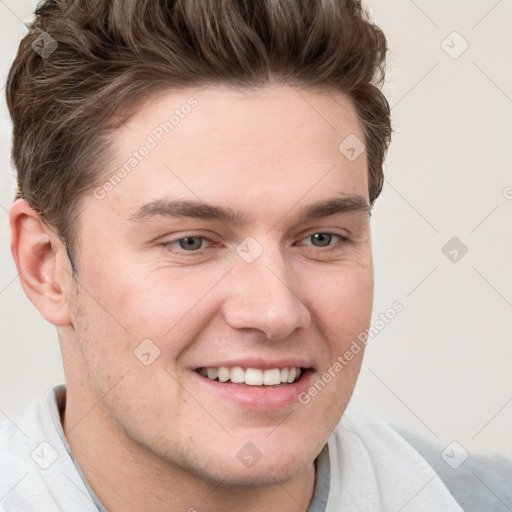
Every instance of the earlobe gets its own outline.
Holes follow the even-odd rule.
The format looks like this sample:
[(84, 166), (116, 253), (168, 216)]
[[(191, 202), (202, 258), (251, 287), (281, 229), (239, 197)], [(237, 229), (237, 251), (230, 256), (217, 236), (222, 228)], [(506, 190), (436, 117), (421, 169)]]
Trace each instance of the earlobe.
[(24, 199), (18, 199), (13, 204), (10, 211), (11, 251), (22, 287), (30, 300), (46, 320), (56, 326), (72, 326), (68, 308), (67, 293), (72, 283), (71, 268), (65, 248), (55, 232), (48, 227), (41, 219), (38, 213), (33, 210)]

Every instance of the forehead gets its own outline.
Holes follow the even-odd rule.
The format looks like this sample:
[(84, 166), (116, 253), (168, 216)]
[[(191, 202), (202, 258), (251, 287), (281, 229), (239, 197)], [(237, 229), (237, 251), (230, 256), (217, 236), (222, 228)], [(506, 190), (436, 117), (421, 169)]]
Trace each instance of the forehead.
[(143, 104), (127, 125), (120, 129), (115, 139), (115, 164), (103, 180), (107, 180), (123, 168), (122, 177), (109, 191), (105, 203), (115, 200), (115, 208), (125, 218), (146, 203), (159, 200), (162, 196), (237, 206), (242, 210), (251, 205), (268, 208), (269, 213), (274, 205), (284, 206), (306, 199), (313, 201), (340, 194), (356, 194), (368, 198), (367, 159), (365, 150), (356, 158), (347, 157), (345, 140), (363, 147), (364, 136), (352, 102), (345, 95), (301, 89), (285, 86), (273, 86), (249, 91), (219, 86), (205, 88), (163, 92)]
[[(252, 89), (239, 89), (226, 86), (209, 86), (197, 89), (163, 91), (138, 106), (137, 112), (130, 121), (118, 134), (121, 140), (129, 144), (133, 142), (131, 135), (138, 131), (151, 129), (150, 135), (158, 142), (192, 136), (211, 149), (229, 145), (234, 149), (234, 143), (241, 142), (246, 145), (262, 143), (271, 150), (284, 141), (298, 148), (303, 147), (304, 137), (313, 145), (321, 131), (328, 132), (337, 138), (353, 133), (363, 141), (364, 136), (352, 101), (345, 95), (338, 92), (313, 90), (281, 85), (274, 85)], [(229, 141), (224, 138), (225, 132), (230, 134)], [(186, 146), (182, 149), (201, 149)]]

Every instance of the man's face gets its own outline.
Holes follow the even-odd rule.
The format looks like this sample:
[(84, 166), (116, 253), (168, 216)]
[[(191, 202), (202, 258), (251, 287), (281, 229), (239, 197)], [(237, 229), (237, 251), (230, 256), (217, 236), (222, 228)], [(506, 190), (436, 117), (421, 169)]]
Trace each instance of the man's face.
[[(362, 350), (305, 405), (298, 399), (324, 375), (370, 322), (373, 296), (373, 272), (368, 212), (357, 210), (301, 218), (311, 205), (358, 195), (368, 204), (367, 153), (354, 160), (337, 147), (350, 133), (365, 140), (354, 110), (347, 97), (274, 86), (249, 93), (220, 87), (165, 93), (151, 100), (116, 136), (117, 171), (144, 143), (150, 148), (122, 180), (84, 197), (77, 255), (78, 293), (70, 305), (75, 339), (65, 339), (64, 361), (69, 391), (75, 387), (92, 404), (102, 398), (94, 412), (104, 423), (104, 432), (118, 431), (127, 448), (132, 443), (146, 455), (226, 485), (262, 485), (288, 481), (310, 465), (337, 424), (351, 396), (361, 364)], [(254, 368), (248, 372), (228, 373), (256, 383), (266, 372), (266, 379), (276, 379), (284, 368), (303, 367), (301, 376), (294, 384), (264, 385), (214, 381), (201, 374), (222, 367)], [(164, 202), (196, 202), (210, 217), (186, 215)], [(180, 119), (169, 133), (157, 128), (180, 107)], [(215, 218), (205, 204), (223, 208), (235, 218)], [(159, 215), (144, 205), (160, 201)], [(192, 108), (181, 108), (193, 96), (197, 102)]]

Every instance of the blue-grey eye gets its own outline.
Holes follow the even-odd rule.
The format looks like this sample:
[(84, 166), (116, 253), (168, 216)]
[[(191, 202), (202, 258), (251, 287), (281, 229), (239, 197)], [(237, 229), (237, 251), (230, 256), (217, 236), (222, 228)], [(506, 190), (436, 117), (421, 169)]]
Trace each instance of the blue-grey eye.
[(185, 250), (190, 251), (197, 250), (201, 248), (202, 247), (202, 243), (204, 239), (201, 237), (187, 237), (177, 240), (177, 241), (180, 247)]
[[(316, 234), (310, 236), (310, 237), (312, 241), (313, 242), (314, 240), (320, 243), (319, 244), (315, 246), (320, 247), (329, 246), (332, 240), (332, 234), (324, 233), (314, 233)], [(312, 242), (312, 245), (316, 245), (313, 243)]]

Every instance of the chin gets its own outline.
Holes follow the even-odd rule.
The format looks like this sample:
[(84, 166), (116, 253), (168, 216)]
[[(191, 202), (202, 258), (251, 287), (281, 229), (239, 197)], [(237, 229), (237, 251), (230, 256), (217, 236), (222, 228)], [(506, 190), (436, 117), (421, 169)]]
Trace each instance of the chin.
[[(290, 464), (283, 465), (281, 464), (275, 464), (271, 466), (260, 461), (257, 465), (251, 468), (234, 468), (230, 474), (227, 468), (221, 468), (217, 476), (220, 487), (231, 488), (245, 488), (249, 489), (254, 488), (270, 487), (278, 485), (282, 485), (297, 477), (307, 469), (312, 462), (297, 461), (296, 465)], [(228, 472), (228, 477), (225, 476)]]
[(285, 484), (307, 470), (313, 462), (315, 455), (311, 455), (311, 460), (303, 455), (305, 451), (301, 451), (300, 456), (295, 455), (288, 457), (276, 456), (271, 460), (262, 458), (249, 468), (236, 458), (226, 457), (222, 460), (213, 462), (205, 466), (191, 466), (187, 469), (196, 476), (219, 487), (230, 488), (257, 488), (268, 487)]

